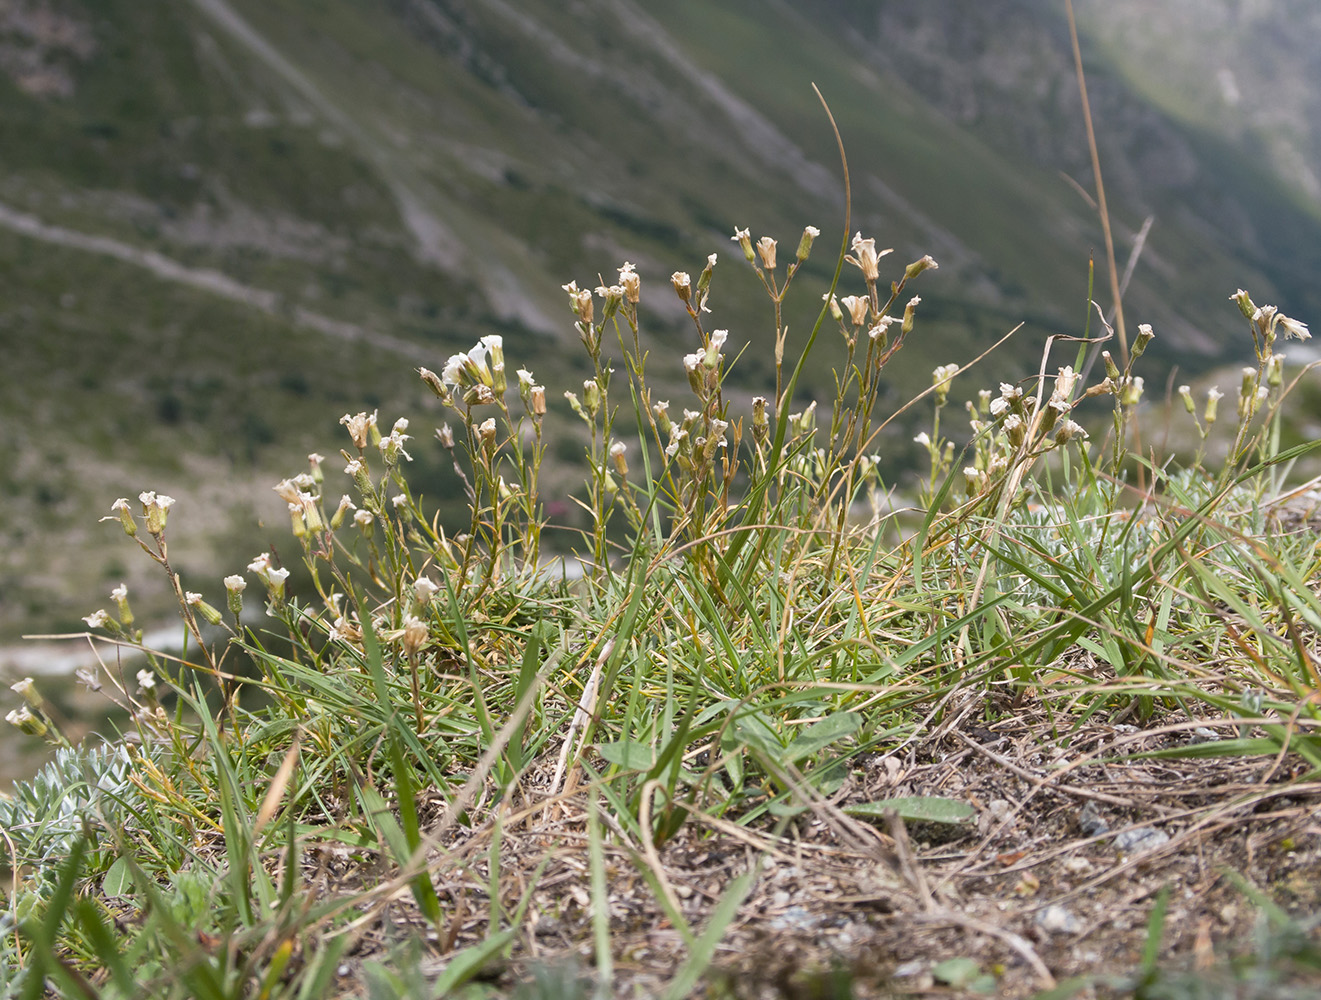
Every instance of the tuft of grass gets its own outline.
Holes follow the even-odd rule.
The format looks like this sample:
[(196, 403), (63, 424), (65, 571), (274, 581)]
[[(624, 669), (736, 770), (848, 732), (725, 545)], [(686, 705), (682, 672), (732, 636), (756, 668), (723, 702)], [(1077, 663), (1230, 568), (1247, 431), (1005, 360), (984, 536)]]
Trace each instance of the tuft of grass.
[[(166, 542), (173, 499), (148, 490), (109, 513), (175, 594), (186, 642), (178, 656), (148, 650), (124, 586), (87, 623), (104, 644), (141, 650), (147, 663), (132, 680), (109, 662), (101, 679), (131, 714), (131, 730), (114, 751), (63, 752), (56, 765), (2, 808), (15, 883), (0, 942), (11, 992), (78, 991), (94, 980), (101, 996), (325, 996), (351, 953), (352, 986), (370, 995), (441, 996), (535, 966), (538, 927), (571, 916), (548, 908), (540, 889), (551, 859), (577, 851), (588, 880), (583, 941), (599, 994), (619, 986), (613, 879), (642, 884), (683, 945), (665, 995), (684, 996), (706, 976), (759, 873), (755, 859), (699, 914), (674, 889), (661, 853), (688, 828), (764, 834), (808, 813), (864, 844), (858, 816), (882, 816), (903, 846), (903, 820), (961, 823), (968, 805), (934, 797), (834, 805), (853, 759), (863, 751), (897, 754), (973, 695), (985, 719), (1040, 704), (1063, 733), (1091, 718), (1217, 717), (1237, 737), (1168, 752), (1299, 755), (1312, 775), (1321, 770), (1314, 639), (1321, 622), (1316, 534), (1280, 530), (1288, 467), (1318, 444), (1282, 445), (1279, 408), (1290, 387), (1275, 343), (1307, 327), (1236, 292), (1256, 361), (1242, 372), (1222, 465), (1132, 448), (1145, 419), (1140, 358), (1156, 333), (1141, 325), (1122, 366), (1104, 351), (1096, 379), (1079, 374), (1097, 337), (1054, 338), (1022, 380), (965, 394), (968, 431), (955, 434), (948, 409), (976, 363), (941, 365), (909, 406), (931, 406), (927, 469), (916, 486), (883, 482), (876, 448), (893, 414), (880, 412), (884, 371), (917, 328), (930, 256), (897, 267), (845, 219), (831, 290), (799, 355), (788, 353), (783, 304), (820, 233), (808, 226), (791, 246), (735, 230), (736, 257), (765, 297), (767, 333), (745, 348), (706, 322), (719, 256), (670, 280), (691, 325), (683, 400), (659, 399), (635, 267), (593, 289), (564, 285), (589, 377), (558, 395), (539, 382), (494, 334), (420, 376), (448, 413), (432, 445), (415, 440), (410, 418), (346, 413), (343, 464), (320, 456), (274, 487), (289, 515), (296, 565), (266, 551), (216, 584), (181, 577)], [(541, 477), (551, 410), (581, 422), (586, 479), (573, 525), (550, 517)], [(446, 526), (408, 477), (413, 450), (439, 448), (466, 498), (467, 519)], [(795, 393), (810, 356), (833, 337), (844, 350), (832, 397), (800, 406)], [(748, 399), (729, 383), (746, 349), (771, 353), (775, 389)], [(62, 738), (33, 683), (9, 720), (37, 736)], [(541, 969), (523, 991), (581, 996), (578, 973)], [(1220, 425), (1219, 394), (1198, 405), (1182, 397), (1203, 441)], [(531, 831), (542, 854), (511, 871), (506, 838)]]

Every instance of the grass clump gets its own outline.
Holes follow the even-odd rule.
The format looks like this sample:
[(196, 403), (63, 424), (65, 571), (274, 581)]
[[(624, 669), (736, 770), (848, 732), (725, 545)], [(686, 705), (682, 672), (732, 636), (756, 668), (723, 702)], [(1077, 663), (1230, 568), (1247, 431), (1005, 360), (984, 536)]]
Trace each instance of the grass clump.
[[(1149, 415), (1135, 366), (1154, 332), (1142, 326), (1123, 369), (1088, 335), (1048, 344), (1036, 374), (968, 399), (969, 434), (957, 441), (946, 413), (970, 366), (942, 365), (912, 404), (933, 405), (932, 429), (918, 436), (931, 460), (911, 505), (881, 479), (879, 456), (895, 415), (876, 412), (882, 370), (916, 328), (920, 300), (909, 287), (937, 264), (928, 256), (887, 272), (887, 253), (846, 225), (831, 293), (794, 360), (781, 307), (819, 232), (808, 226), (785, 267), (775, 240), (735, 230), (740, 255), (767, 296), (776, 388), (765, 398), (730, 391), (732, 335), (707, 327), (718, 256), (670, 281), (692, 324), (691, 352), (658, 379), (639, 318), (641, 278), (627, 262), (613, 284), (564, 290), (592, 375), (562, 396), (587, 433), (584, 526), (571, 533), (549, 519), (541, 481), (552, 395), (491, 336), (422, 377), (448, 413), (436, 435), (468, 497), (469, 522), (448, 530), (408, 484), (412, 422), (346, 413), (343, 475), (322, 455), (275, 488), (289, 510), (294, 556), (264, 552), (207, 596), (174, 572), (167, 547), (168, 496), (116, 501), (112, 516), (171, 582), (188, 641), (179, 657), (151, 652), (133, 681), (113, 656), (97, 680), (131, 712), (132, 730), (114, 750), (69, 750), (2, 810), (15, 881), (1, 938), (7, 991), (208, 997), (491, 994), (578, 996), (643, 983), (649, 949), (627, 944), (640, 929), (665, 925), (672, 941), (657, 990), (682, 997), (701, 980), (790, 833), (814, 822), (895, 876), (928, 922), (956, 921), (915, 865), (904, 822), (959, 825), (975, 806), (939, 792), (872, 798), (855, 793), (860, 759), (908, 760), (929, 738), (1031, 712), (1048, 721), (1040, 738), (1064, 747), (1090, 719), (1192, 721), (1221, 730), (1215, 754), (1298, 756), (1305, 775), (1318, 773), (1315, 636), (1321, 623), (1316, 534), (1287, 528), (1285, 471), (1314, 445), (1282, 449), (1279, 430), (1287, 386), (1275, 341), (1307, 327), (1235, 294), (1252, 334), (1256, 364), (1244, 369), (1228, 457), (1212, 470), (1201, 447), (1185, 465), (1130, 450), (1135, 430)], [(676, 886), (664, 852), (719, 836), (740, 846), (739, 868), (703, 899)], [(822, 337), (845, 343), (833, 400), (790, 411), (799, 375)], [(125, 588), (87, 622), (112, 650), (143, 647)], [(54, 740), (60, 733), (30, 682), (9, 721)], [(960, 926), (1003, 939), (1043, 983), (1051, 976), (1023, 937), (965, 920)], [(1219, 418), (1217, 389), (1199, 406), (1179, 390), (1203, 443)], [(595, 968), (541, 963), (547, 953), (589, 960)]]

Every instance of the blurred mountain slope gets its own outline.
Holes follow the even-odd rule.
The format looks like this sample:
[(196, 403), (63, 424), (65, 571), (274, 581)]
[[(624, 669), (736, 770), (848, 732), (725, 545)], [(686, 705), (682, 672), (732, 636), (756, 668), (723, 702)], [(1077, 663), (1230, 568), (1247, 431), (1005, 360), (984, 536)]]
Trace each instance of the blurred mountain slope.
[[(690, 336), (667, 276), (720, 252), (711, 322), (756, 345), (769, 342), (770, 309), (728, 239), (736, 225), (794, 244), (806, 223), (824, 231), (788, 316), (793, 346), (810, 327), (842, 236), (843, 188), (832, 133), (811, 84), (827, 98), (847, 144), (853, 192), (852, 226), (896, 248), (896, 267), (929, 251), (943, 267), (922, 279), (924, 331), (895, 365), (890, 403), (902, 403), (936, 363), (968, 359), (1021, 320), (1028, 323), (1013, 352), (991, 364), (985, 379), (1023, 373), (1045, 333), (1081, 333), (1089, 251), (1101, 245), (1096, 217), (1065, 174), (1090, 191), (1090, 168), (1060, 5), (1026, 0), (908, 4), (815, 0), (0, 0), (0, 338), (6, 353), (0, 481), (8, 506), (0, 573), (0, 633), (77, 625), (89, 597), (138, 572), (130, 551), (98, 517), (115, 497), (153, 488), (183, 498), (172, 518), (182, 567), (220, 579), (265, 541), (247, 525), (261, 515), (282, 538), (282, 514), (269, 484), (300, 469), (303, 453), (342, 445), (338, 414), (379, 405), (383, 422), (408, 414), (424, 440), (435, 410), (408, 370), (502, 332), (512, 367), (529, 366), (557, 395), (583, 377), (560, 284), (594, 285), (627, 258), (642, 271), (657, 374), (673, 369)], [(1240, 327), (1227, 295), (1240, 285), (1304, 318), (1320, 304), (1321, 214), (1305, 168), (1315, 148), (1307, 45), (1262, 43), (1316, 20), (1306, 4), (1258, 2), (1243, 32), (1193, 33), (1199, 10), (1246, 10), (1225, 0), (1166, 4), (1145, 22), (1139, 2), (1080, 3), (1085, 58), (1121, 255), (1148, 214), (1157, 218), (1127, 297), (1129, 320), (1156, 324), (1152, 363), (1212, 364)], [(414, 449), (430, 497), (455, 501), (458, 493), (429, 444)], [(770, 378), (769, 351), (754, 348), (739, 365), (749, 388)], [(1227, 94), (1222, 67), (1229, 66), (1241, 99), (1223, 116), (1205, 79)], [(1153, 54), (1186, 38), (1199, 47), (1152, 67)], [(809, 390), (830, 390), (828, 363), (807, 374)], [(1292, 80), (1289, 101), (1267, 98)]]

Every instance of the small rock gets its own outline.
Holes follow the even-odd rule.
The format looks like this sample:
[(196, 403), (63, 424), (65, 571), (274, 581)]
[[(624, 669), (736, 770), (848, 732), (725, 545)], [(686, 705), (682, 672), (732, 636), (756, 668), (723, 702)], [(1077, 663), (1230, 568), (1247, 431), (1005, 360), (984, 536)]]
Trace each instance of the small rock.
[(820, 917), (812, 914), (802, 906), (791, 906), (781, 914), (769, 921), (770, 928), (780, 931), (790, 930), (799, 931), (808, 930), (818, 925), (821, 921)]
[(1057, 904), (1052, 904), (1037, 912), (1035, 919), (1037, 927), (1049, 934), (1074, 934), (1082, 929), (1082, 922), (1066, 908)]
[(1192, 730), (1189, 738), (1189, 742), (1194, 744), (1218, 741), (1220, 737), (1216, 731), (1205, 727), (1197, 727)]
[(1108, 822), (1101, 816), (1095, 802), (1089, 800), (1082, 809), (1079, 815), (1079, 826), (1083, 834), (1088, 837), (1098, 836), (1108, 832), (1109, 828)]
[(1092, 871), (1093, 867), (1092, 863), (1087, 859), (1083, 857), (1075, 855), (1065, 860), (1062, 865), (1065, 871), (1070, 874), (1079, 875), (1086, 874)]
[(1115, 846), (1121, 853), (1132, 854), (1139, 854), (1147, 852), (1159, 847), (1169, 842), (1170, 838), (1167, 834), (1160, 830), (1152, 827), (1141, 827), (1125, 831), (1117, 836), (1114, 841)]
[(927, 963), (923, 960), (911, 960), (901, 964), (895, 968), (892, 974), (892, 978), (904, 978), (919, 975), (926, 969)]

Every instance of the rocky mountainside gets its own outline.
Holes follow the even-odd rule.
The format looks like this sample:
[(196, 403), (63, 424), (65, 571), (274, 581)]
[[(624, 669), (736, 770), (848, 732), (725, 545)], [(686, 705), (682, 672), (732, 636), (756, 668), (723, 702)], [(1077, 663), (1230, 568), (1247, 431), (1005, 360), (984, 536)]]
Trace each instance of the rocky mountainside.
[[(827, 98), (847, 145), (853, 193), (852, 225), (895, 247), (899, 263), (931, 252), (942, 270), (923, 277), (923, 329), (892, 373), (894, 404), (937, 363), (967, 359), (1022, 320), (1016, 350), (989, 364), (985, 380), (1024, 372), (1045, 334), (1082, 332), (1089, 252), (1102, 244), (1086, 195), (1093, 183), (1062, 6), (1052, 0), (877, 2), (826, 0), (0, 0), (0, 339), (5, 349), (0, 478), (7, 502), (0, 570), (0, 634), (76, 625), (95, 596), (137, 571), (133, 555), (98, 517), (115, 497), (150, 488), (175, 495), (180, 566), (218, 579), (267, 541), (249, 526), (260, 516), (280, 539), (283, 519), (269, 483), (299, 469), (302, 453), (341, 446), (340, 412), (381, 406), (383, 420), (408, 414), (423, 439), (435, 411), (409, 372), (499, 331), (513, 365), (530, 367), (554, 390), (582, 378), (561, 283), (594, 283), (627, 259), (644, 275), (647, 328), (659, 359), (690, 349), (667, 276), (720, 252), (712, 323), (755, 345), (768, 341), (771, 311), (728, 240), (736, 225), (792, 243), (807, 223), (824, 231), (788, 318), (791, 344), (809, 328), (843, 234), (843, 186), (832, 134), (811, 85)], [(1157, 326), (1152, 365), (1210, 366), (1240, 331), (1228, 294), (1241, 285), (1300, 317), (1321, 315), (1321, 203), (1317, 190), (1315, 7), (1304, 0), (1077, 1), (1089, 84), (1121, 257), (1148, 216), (1156, 219), (1126, 297), (1129, 319)], [(425, 444), (414, 451), (428, 496), (453, 500), (457, 488)], [(769, 351), (753, 349), (738, 364), (745, 386), (766, 384)], [(808, 390), (830, 390), (828, 362), (808, 375)], [(578, 449), (566, 428), (558, 457)]]

